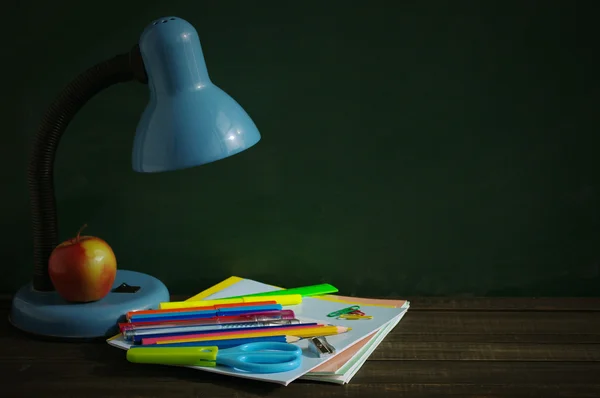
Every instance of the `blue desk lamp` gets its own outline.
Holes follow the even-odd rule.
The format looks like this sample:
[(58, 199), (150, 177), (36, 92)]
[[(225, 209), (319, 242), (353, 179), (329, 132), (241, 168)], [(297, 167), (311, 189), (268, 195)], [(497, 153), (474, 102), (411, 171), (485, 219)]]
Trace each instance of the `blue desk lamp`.
[(201, 165), (231, 156), (252, 146), (260, 140), (260, 135), (254, 123), (238, 103), (210, 81), (198, 35), (193, 26), (184, 20), (174, 17), (164, 17), (153, 22), (143, 31), (139, 43), (130, 52), (116, 56), (87, 70), (68, 85), (49, 108), (36, 135), (28, 174), (32, 215), (34, 247), (34, 269), (33, 280), (18, 291), (13, 299), (10, 317), (11, 323), (19, 329), (35, 335), (65, 339), (90, 339), (108, 336), (117, 332), (116, 323), (127, 311), (155, 308), (159, 302), (169, 301), (169, 293), (164, 284), (152, 276), (137, 272), (118, 269), (112, 291), (100, 301), (76, 304), (65, 302), (54, 289), (48, 273), (48, 258), (59, 242), (53, 180), (53, 163), (61, 135), (75, 115), (89, 99), (102, 90), (114, 84), (136, 80), (149, 85), (150, 99), (136, 130), (132, 155), (132, 166), (135, 171), (149, 173), (175, 170)]

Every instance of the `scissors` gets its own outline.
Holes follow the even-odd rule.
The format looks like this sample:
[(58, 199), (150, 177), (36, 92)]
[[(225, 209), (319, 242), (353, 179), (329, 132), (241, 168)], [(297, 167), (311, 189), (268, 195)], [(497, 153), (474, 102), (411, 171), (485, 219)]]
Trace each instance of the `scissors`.
[(302, 348), (289, 343), (277, 342), (256, 342), (219, 350), (217, 346), (191, 347), (133, 347), (128, 350), (126, 356), (128, 361), (135, 363), (190, 366), (214, 367), (218, 365), (225, 365), (236, 369), (253, 373), (276, 373), (294, 370), (300, 366), (302, 358)]

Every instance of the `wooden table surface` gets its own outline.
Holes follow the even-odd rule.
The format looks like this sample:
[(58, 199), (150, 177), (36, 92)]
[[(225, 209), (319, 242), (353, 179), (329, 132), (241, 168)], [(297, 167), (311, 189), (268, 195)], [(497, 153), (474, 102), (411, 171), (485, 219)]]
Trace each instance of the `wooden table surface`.
[(14, 329), (7, 320), (11, 300), (4, 298), (0, 303), (3, 321), (0, 331), (0, 369), (2, 377), (0, 397), (76, 397), (80, 398), (187, 397), (227, 398), (258, 397), (449, 397), (570, 397), (600, 397), (600, 299), (563, 298), (559, 299), (525, 299), (509, 298), (489, 299), (411, 298), (411, 307), (405, 317), (387, 337), (347, 386), (302, 381), (297, 381), (285, 387), (272, 384), (227, 377), (184, 368), (138, 365), (126, 362), (123, 351), (101, 343), (60, 343), (34, 340)]

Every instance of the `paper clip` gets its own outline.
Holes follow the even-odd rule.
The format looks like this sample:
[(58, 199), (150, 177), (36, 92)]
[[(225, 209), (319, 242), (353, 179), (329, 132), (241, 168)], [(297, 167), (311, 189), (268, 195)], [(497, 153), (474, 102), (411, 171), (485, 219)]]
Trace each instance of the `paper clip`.
[(353, 311), (348, 313), (348, 314), (357, 315), (365, 316), (366, 314), (363, 312), (359, 310), (355, 310)]
[(339, 319), (354, 320), (366, 320), (374, 318), (372, 316), (362, 315), (347, 314), (343, 314), (338, 317)]
[(347, 314), (360, 308), (360, 306), (356, 305), (336, 311), (332, 312), (327, 315), (329, 317), (339, 317), (340, 315)]

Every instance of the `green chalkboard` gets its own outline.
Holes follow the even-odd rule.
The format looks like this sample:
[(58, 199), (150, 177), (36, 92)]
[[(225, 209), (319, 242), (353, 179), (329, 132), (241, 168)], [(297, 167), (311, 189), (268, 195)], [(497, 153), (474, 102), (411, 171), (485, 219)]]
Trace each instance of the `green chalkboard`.
[(120, 268), (147, 272), (163, 280), (174, 294), (194, 293), (233, 274), (288, 287), (325, 282), (333, 284), (344, 294), (369, 296), (450, 295), (598, 295), (600, 278), (600, 185), (598, 113), (598, 55), (592, 11), (579, 2), (470, 1), (388, 2), (308, 1), (168, 1), (106, 1), (96, 4), (34, 1), (8, 9), (3, 25), (3, 135), (0, 171), (3, 183), (2, 275), (0, 291), (11, 294), (31, 277), (32, 249), (26, 178), (28, 150), (43, 112), (62, 87), (85, 68), (132, 47), (148, 22), (163, 15), (178, 15), (197, 27), (212, 80), (237, 100), (253, 118), (264, 138), (256, 147), (232, 158), (194, 169), (158, 175), (135, 174), (129, 161), (134, 131), (147, 100), (147, 87), (132, 82), (98, 94), (80, 113), (61, 142), (56, 162), (56, 184), (61, 240), (72, 236), (87, 222), (87, 233), (105, 238), (115, 250)]

